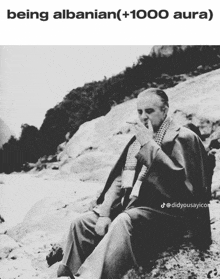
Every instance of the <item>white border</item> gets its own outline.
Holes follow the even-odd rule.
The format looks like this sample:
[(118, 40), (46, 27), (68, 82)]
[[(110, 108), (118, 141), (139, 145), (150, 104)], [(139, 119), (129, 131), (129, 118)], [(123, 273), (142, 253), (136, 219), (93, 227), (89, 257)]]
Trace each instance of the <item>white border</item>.
[[(19, 45), (29, 45), (33, 44), (48, 45), (125, 45), (188, 44), (219, 44), (220, 40), (219, 34), (220, 18), (219, 0), (204, 0), (200, 1), (192, 0), (179, 1), (175, 0), (138, 0), (134, 1), (128, 0), (113, 0), (109, 1), (103, 0), (64, 0), (60, 1), (42, 0), (2, 0), (0, 3), (0, 24), (1, 28), (0, 45), (8, 45), (12, 44)], [(151, 9), (159, 10), (166, 9), (169, 13), (169, 19), (152, 19), (136, 20), (129, 18), (120, 21), (112, 19), (98, 20), (89, 20), (53, 19), (53, 13), (64, 9), (68, 9), (72, 11), (101, 11), (116, 11), (120, 9), (128, 11), (143, 9), (147, 11)], [(49, 21), (41, 21), (38, 19), (7, 19), (7, 9), (17, 12), (22, 11), (26, 12), (27, 10), (40, 12), (45, 11), (49, 12)], [(210, 8), (213, 13), (213, 19), (209, 21), (205, 19), (182, 19), (176, 20), (172, 18), (175, 11), (208, 11)]]

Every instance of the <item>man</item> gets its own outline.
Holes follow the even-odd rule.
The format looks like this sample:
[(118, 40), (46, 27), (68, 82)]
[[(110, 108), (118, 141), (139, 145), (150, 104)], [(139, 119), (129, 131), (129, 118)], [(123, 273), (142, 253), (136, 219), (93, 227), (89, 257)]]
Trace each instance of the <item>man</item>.
[(135, 136), (130, 141), (122, 153), (118, 161), (110, 173), (103, 191), (97, 201), (98, 206), (94, 210), (83, 215), (72, 223), (69, 233), (62, 263), (58, 270), (58, 276), (68, 276), (83, 279), (112, 279), (122, 278), (128, 269), (145, 264), (153, 252), (172, 239), (176, 239), (183, 230), (192, 229), (198, 244), (204, 244), (209, 245), (211, 240), (210, 233), (209, 212), (207, 207), (199, 208), (179, 207), (180, 203), (207, 203), (209, 199), (210, 178), (206, 170), (206, 153), (198, 136), (186, 128), (176, 126), (167, 116), (169, 106), (167, 95), (161, 89), (151, 88), (140, 93), (137, 99), (138, 122), (131, 124), (135, 130)]

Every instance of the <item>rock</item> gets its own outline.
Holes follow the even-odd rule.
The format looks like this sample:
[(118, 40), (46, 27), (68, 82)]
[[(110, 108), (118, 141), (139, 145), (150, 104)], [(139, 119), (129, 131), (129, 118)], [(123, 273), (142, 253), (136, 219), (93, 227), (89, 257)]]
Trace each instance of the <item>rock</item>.
[[(112, 167), (118, 158), (126, 144), (133, 135), (131, 126), (125, 122), (137, 119), (136, 106), (136, 98), (114, 106), (108, 114), (85, 123), (81, 125), (79, 129), (73, 136), (65, 146), (63, 151), (59, 155), (60, 161), (60, 170), (65, 173), (74, 173), (81, 174), (80, 176), (84, 181), (89, 179), (89, 172), (92, 180), (93, 178), (99, 179), (96, 175), (97, 171), (100, 171), (108, 167)], [(220, 117), (220, 111), (218, 107), (220, 100), (219, 90), (220, 88), (220, 70), (216, 70), (196, 77), (183, 82), (172, 88), (167, 89), (166, 92), (170, 100), (170, 116), (178, 109), (181, 113), (175, 118), (178, 118), (177, 122), (181, 124), (191, 123), (200, 128), (201, 133), (204, 138), (208, 137), (217, 127), (215, 123)], [(164, 51), (169, 53), (169, 48), (164, 47)], [(189, 119), (190, 114), (192, 119)]]
[(198, 116), (196, 117), (209, 119), (209, 121), (216, 121), (220, 119), (220, 112), (218, 108), (219, 107), (220, 99), (219, 91), (220, 85), (220, 69), (213, 71), (200, 75), (196, 77), (183, 82), (172, 88), (167, 89), (166, 92), (170, 99), (170, 106), (171, 112), (177, 109), (181, 110), (188, 114), (194, 114)]
[(61, 239), (66, 232), (72, 219), (80, 214), (72, 211), (73, 206), (66, 206), (66, 203), (58, 199), (50, 198), (45, 198), (34, 205), (25, 217), (23, 222), (8, 230), (6, 234), (10, 236), (26, 245), (36, 242), (41, 241), (48, 238), (48, 235), (50, 235), (50, 241), (54, 237)]
[(120, 155), (121, 151), (132, 136), (129, 124), (125, 121), (133, 120), (136, 116), (136, 105), (135, 100), (125, 102), (127, 103), (115, 106), (105, 117), (100, 117), (91, 121), (84, 123), (66, 145), (63, 151), (59, 156), (59, 157), (62, 162), (61, 171), (68, 173), (74, 172), (75, 173), (84, 173), (88, 172), (92, 173), (106, 168), (107, 167), (112, 167)]
[(112, 168), (113, 167), (105, 167), (100, 169), (99, 169), (88, 172), (82, 172), (78, 174), (79, 179), (82, 181), (97, 181), (103, 184), (104, 185), (107, 179)]
[(111, 154), (107, 153), (105, 153), (105, 156), (103, 156), (103, 152), (94, 151), (96, 152), (90, 152), (82, 155), (73, 160), (71, 164), (71, 172), (78, 173), (82, 172), (91, 172), (108, 167), (110, 167), (114, 164), (118, 157), (119, 156)]
[(13, 250), (19, 247), (19, 244), (13, 239), (7, 235), (3, 234), (1, 235), (0, 236), (0, 259), (4, 259), (4, 258), (8, 257), (8, 256), (12, 250)]
[(4, 218), (0, 215), (0, 223), (1, 223), (5, 222)]
[(47, 262), (49, 267), (55, 263), (61, 261), (63, 257), (63, 247), (62, 249), (61, 245), (57, 244), (53, 244), (51, 249), (47, 256), (46, 255), (46, 260)]
[(52, 197), (47, 197), (41, 200), (36, 203), (32, 207), (27, 213), (21, 223), (7, 230), (7, 235), (20, 242), (23, 244), (28, 245), (34, 242), (42, 242), (47, 239), (49, 241), (56, 242), (57, 240), (61, 241), (66, 234), (69, 228), (71, 221), (79, 215), (79, 214), (89, 210), (91, 204), (96, 198), (97, 194), (101, 189), (100, 187), (101, 185), (97, 183), (83, 183), (78, 180), (76, 186), (77, 187), (67, 188), (63, 195), (60, 193), (59, 197), (56, 196)]

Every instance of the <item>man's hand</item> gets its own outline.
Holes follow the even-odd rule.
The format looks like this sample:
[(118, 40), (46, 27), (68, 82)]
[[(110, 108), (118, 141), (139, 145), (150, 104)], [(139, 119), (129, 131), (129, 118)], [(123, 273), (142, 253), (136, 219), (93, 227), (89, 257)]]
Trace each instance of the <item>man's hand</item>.
[(139, 122), (135, 123), (135, 125), (134, 125), (136, 137), (139, 142), (141, 145), (142, 146), (152, 139), (153, 137), (153, 129), (150, 119), (148, 122), (148, 129), (143, 123)]
[(107, 231), (109, 226), (110, 226), (111, 222), (111, 219), (108, 217), (99, 217), (95, 227), (95, 231), (98, 235), (103, 236), (104, 236)]

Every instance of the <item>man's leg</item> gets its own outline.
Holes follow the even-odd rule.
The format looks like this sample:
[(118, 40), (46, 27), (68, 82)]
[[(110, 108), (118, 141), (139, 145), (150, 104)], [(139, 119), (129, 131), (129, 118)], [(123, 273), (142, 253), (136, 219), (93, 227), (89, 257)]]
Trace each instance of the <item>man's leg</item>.
[(178, 245), (181, 241), (185, 223), (185, 219), (175, 216), (164, 214), (159, 213), (146, 207), (139, 207), (135, 208), (130, 208), (125, 210), (130, 217), (133, 225), (132, 244), (133, 251), (135, 255), (137, 261), (139, 265), (143, 266), (148, 265), (149, 261), (153, 258), (160, 252), (167, 248), (167, 246), (172, 245)]
[(162, 230), (158, 230), (158, 225), (161, 221), (161, 216), (159, 219), (157, 214), (152, 212), (145, 208), (133, 208), (127, 210), (116, 217), (110, 226), (108, 231), (106, 234), (80, 268), (75, 276), (79, 279), (121, 279), (126, 272), (133, 267), (137, 267), (139, 263), (147, 262), (147, 258), (145, 256), (151, 254), (156, 247), (155, 246), (159, 241), (164, 232), (164, 225)]
[(129, 215), (126, 213), (120, 213), (114, 220), (110, 226), (107, 233), (89, 256), (82, 265), (76, 274), (76, 278), (89, 279), (105, 279), (103, 278), (114, 279), (121, 278), (125, 274), (127, 270), (137, 265), (135, 258), (133, 254), (131, 242), (132, 231), (133, 229)]
[(62, 263), (59, 268), (57, 273), (58, 277), (63, 276), (68, 276), (69, 270), (74, 274), (76, 273), (81, 265), (101, 239), (101, 237), (96, 234), (94, 230), (98, 217), (94, 212), (87, 212), (74, 220), (71, 224), (65, 247), (64, 252)]

